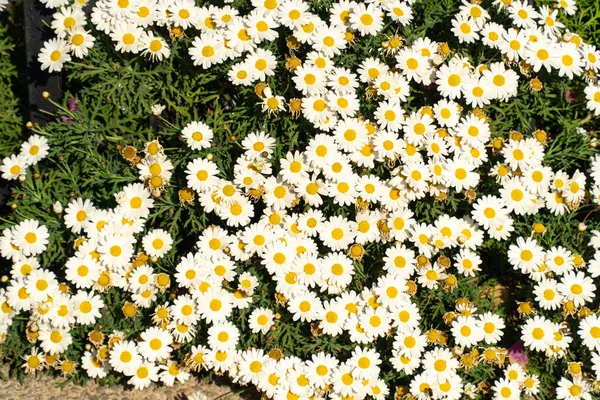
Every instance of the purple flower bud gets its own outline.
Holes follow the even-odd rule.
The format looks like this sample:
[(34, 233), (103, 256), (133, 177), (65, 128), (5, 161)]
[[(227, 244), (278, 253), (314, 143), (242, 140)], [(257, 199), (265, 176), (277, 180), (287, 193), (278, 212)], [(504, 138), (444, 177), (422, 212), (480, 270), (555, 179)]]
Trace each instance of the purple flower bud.
[(68, 122), (70, 124), (74, 124), (74, 122), (70, 117), (63, 115), (60, 116), (60, 117), (63, 123), (64, 122)]
[(78, 98), (72, 98), (68, 100), (68, 105), (69, 111), (73, 112), (77, 112), (81, 110), (77, 107), (77, 103), (79, 102)]
[(566, 90), (564, 93), (564, 98), (570, 102), (572, 102), (571, 103), (575, 101), (575, 98), (573, 92), (569, 90)]
[(529, 358), (525, 352), (524, 343), (522, 340), (519, 340), (513, 344), (508, 350), (508, 354), (510, 362), (515, 362), (519, 364), (524, 367), (527, 365)]

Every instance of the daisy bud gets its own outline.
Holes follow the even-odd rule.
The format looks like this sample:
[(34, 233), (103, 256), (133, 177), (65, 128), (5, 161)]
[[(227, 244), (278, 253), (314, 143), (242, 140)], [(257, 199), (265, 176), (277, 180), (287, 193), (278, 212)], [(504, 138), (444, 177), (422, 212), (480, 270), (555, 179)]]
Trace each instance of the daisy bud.
[(443, 315), (443, 319), (446, 325), (450, 326), (454, 321), (455, 319), (456, 321), (457, 315), (453, 312), (447, 312)]
[(209, 154), (211, 153), (207, 154), (206, 158), (208, 161), (212, 161), (214, 158), (213, 154)]
[(296, 69), (302, 65), (302, 61), (299, 58), (295, 57), (290, 57), (286, 62), (285, 67), (291, 72), (292, 72)]
[(572, 376), (577, 376), (581, 375), (582, 370), (581, 367), (581, 363), (579, 362), (570, 362), (568, 366), (568, 373)]
[(185, 188), (180, 190), (179, 190), (178, 194), (180, 202), (180, 204), (193, 204), (194, 197), (194, 193), (189, 188)]
[(587, 307), (583, 306), (579, 311), (578, 315), (579, 319), (584, 319), (592, 315), (592, 311)]
[(450, 276), (449, 274), (445, 280), (444, 290), (450, 291), (457, 287), (457, 280), (456, 276), (451, 274)]
[(61, 214), (63, 212), (63, 208), (60, 202), (58, 201), (56, 201), (53, 205), (53, 209), (54, 213), (59, 214)]
[(159, 103), (157, 103), (151, 107), (151, 111), (153, 115), (158, 116), (163, 112), (166, 107), (163, 105)]
[(583, 266), (585, 262), (583, 258), (580, 254), (573, 254), (573, 261), (575, 268), (579, 268)]
[(280, 293), (276, 293), (274, 297), (275, 297), (276, 303), (283, 306), (284, 305), (287, 303), (287, 299), (284, 295)]
[(20, 175), (18, 178), (19, 182), (23, 183), (26, 179), (27, 178), (23, 175)]
[(33, 123), (30, 121), (29, 120), (26, 124), (26, 128), (28, 129), (32, 129), (33, 127)]
[(178, 26), (171, 26), (169, 27), (168, 28), (169, 34), (171, 39), (178, 39), (184, 36), (184, 31), (182, 27)]
[(230, 139), (232, 142), (236, 142), (237, 138), (237, 137), (232, 135), (230, 138)]
[(567, 315), (573, 315), (577, 312), (577, 308), (573, 300), (569, 300), (565, 302), (564, 301), (563, 306), (564, 314)]
[(418, 265), (422, 267), (427, 265), (429, 264), (429, 260), (426, 256), (422, 255), (420, 255), (417, 257), (417, 261)]
[(18, 206), (16, 203), (12, 203), (14, 204), (11, 204), (11, 208), (12, 210), (16, 210)]
[(170, 286), (171, 281), (169, 275), (164, 273), (161, 273), (157, 275), (155, 280), (157, 285), (161, 291), (164, 290)]
[(578, 231), (581, 232), (585, 232), (587, 229), (587, 227), (585, 223), (581, 222), (582, 223), (579, 223), (578, 227)]
[(125, 303), (122, 308), (123, 315), (127, 318), (133, 318), (137, 313), (137, 306), (133, 303), (129, 302), (125, 302)]
[(407, 281), (406, 284), (406, 288), (405, 293), (406, 293), (411, 296), (413, 296), (416, 294), (417, 290), (417, 286), (416, 282), (412, 281)]
[(34, 173), (33, 177), (35, 178), (33, 179), (38, 179), (40, 178), (40, 174), (38, 173)]
[(89, 351), (90, 349), (91, 351), (92, 346), (88, 343), (85, 345), (85, 349)]
[(44, 91), (42, 94), (42, 97), (45, 99), (49, 99), (50, 97), (50, 93), (48, 91)]
[(280, 349), (276, 348), (274, 348), (268, 353), (269, 357), (277, 361), (279, 361), (282, 357), (283, 359), (283, 354)]
[(439, 53), (444, 56), (447, 56), (450, 52), (451, 51), (449, 46), (448, 43), (444, 42), (439, 44), (438, 49)]
[(350, 44), (353, 44), (355, 37), (355, 36), (352, 32), (348, 31), (347, 30), (344, 34), (344, 40)]
[(465, 353), (467, 354), (463, 354), (460, 358), (460, 365), (463, 369), (467, 371), (469, 370), (475, 365), (476, 361), (476, 357), (475, 357), (470, 353)]
[(438, 265), (444, 268), (448, 268), (450, 266), (451, 262), (450, 258), (446, 256), (439, 256), (437, 260)]
[(436, 195), (435, 197), (436, 201), (442, 201), (446, 200), (447, 196), (447, 193), (445, 192), (441, 192), (437, 194)]
[(362, 246), (358, 244), (353, 244), (355, 245), (352, 245), (349, 252), (351, 257), (351, 258), (361, 260), (365, 252), (363, 247)]
[(524, 302), (522, 302), (519, 304), (517, 309), (520, 315), (525, 317), (531, 314), (535, 313), (535, 309), (533, 307), (532, 303), (528, 301)]
[(302, 101), (299, 99), (294, 98), (289, 101), (288, 105), (293, 118), (296, 118), (300, 113), (302, 105)]
[(511, 139), (515, 141), (519, 141), (523, 139), (523, 135), (521, 132), (514, 130), (513, 129), (510, 133), (510, 139)]
[(492, 140), (492, 147), (497, 151), (501, 150), (504, 146), (504, 140), (501, 138), (496, 138)]
[(533, 136), (539, 143), (544, 144), (546, 143), (548, 139), (548, 135), (547, 134), (544, 130), (539, 129), (533, 132)]
[(286, 39), (286, 43), (288, 48), (292, 50), (294, 50), (298, 49), (300, 44), (295, 36), (291, 35), (289, 35)]
[(543, 82), (536, 77), (534, 78), (532, 78), (529, 82), (529, 86), (530, 90), (534, 92), (539, 92), (543, 87)]
[[(129, 161), (133, 161), (137, 154), (137, 149), (133, 146), (127, 145), (121, 152), (122, 156), (125, 160)], [(116, 150), (120, 151), (118, 148)]]
[(98, 330), (95, 330), (88, 333), (88, 339), (95, 345), (101, 345), (104, 339), (104, 335)]
[(532, 228), (533, 228), (534, 233), (541, 234), (545, 233), (546, 229), (546, 227), (541, 223), (534, 223)]
[(9, 279), (7, 275), (3, 275), (1, 278), (1, 282), (4, 283), (8, 282)]

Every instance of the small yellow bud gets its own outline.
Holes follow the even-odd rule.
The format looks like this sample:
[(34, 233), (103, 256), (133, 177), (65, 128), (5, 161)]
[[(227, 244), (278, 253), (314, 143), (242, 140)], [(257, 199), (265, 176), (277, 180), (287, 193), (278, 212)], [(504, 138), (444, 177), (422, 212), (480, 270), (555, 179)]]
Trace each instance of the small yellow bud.
[(545, 233), (546, 229), (546, 227), (541, 223), (537, 222), (533, 224), (533, 231), (538, 234), (542, 234)]
[(498, 151), (502, 149), (504, 145), (504, 140), (501, 138), (494, 138), (492, 141), (492, 147), (496, 150)]

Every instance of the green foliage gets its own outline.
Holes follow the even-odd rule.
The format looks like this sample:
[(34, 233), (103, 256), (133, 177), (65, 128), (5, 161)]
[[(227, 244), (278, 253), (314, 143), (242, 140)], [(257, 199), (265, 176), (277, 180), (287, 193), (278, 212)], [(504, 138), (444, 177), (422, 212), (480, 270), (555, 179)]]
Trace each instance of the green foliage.
[(21, 106), (19, 98), (13, 89), (17, 82), (18, 75), (16, 65), (14, 64), (15, 52), (15, 37), (11, 35), (11, 20), (14, 16), (7, 13), (3, 13), (0, 17), (0, 139), (0, 155), (10, 154), (17, 149), (21, 141), (23, 125), (21, 114), (19, 108)]

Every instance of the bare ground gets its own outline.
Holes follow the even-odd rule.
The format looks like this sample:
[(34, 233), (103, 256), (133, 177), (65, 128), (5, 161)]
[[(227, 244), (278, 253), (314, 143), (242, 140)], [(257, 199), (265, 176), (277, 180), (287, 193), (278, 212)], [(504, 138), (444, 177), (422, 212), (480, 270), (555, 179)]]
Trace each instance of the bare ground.
[[(176, 384), (171, 387), (158, 386), (154, 384), (141, 392), (121, 385), (101, 386), (89, 380), (84, 386), (79, 386), (69, 382), (61, 388), (60, 384), (65, 382), (65, 378), (54, 378), (46, 374), (39, 373), (34, 376), (28, 375), (22, 383), (14, 379), (0, 380), (0, 400), (130, 400), (186, 400), (187, 396), (199, 391), (205, 394), (209, 400), (242, 400), (236, 394), (237, 388), (233, 386), (202, 383), (197, 377), (193, 376), (183, 384)], [(4, 365), (0, 370), (4, 376), (8, 376), (8, 369)]]

